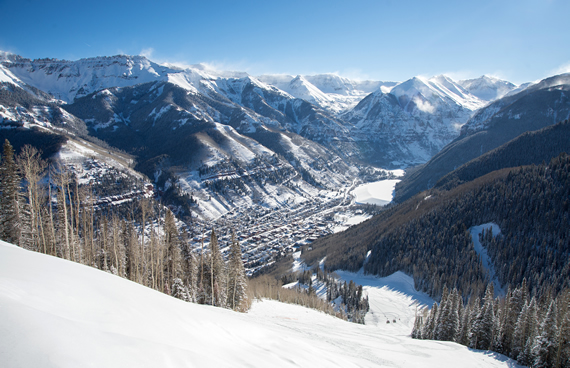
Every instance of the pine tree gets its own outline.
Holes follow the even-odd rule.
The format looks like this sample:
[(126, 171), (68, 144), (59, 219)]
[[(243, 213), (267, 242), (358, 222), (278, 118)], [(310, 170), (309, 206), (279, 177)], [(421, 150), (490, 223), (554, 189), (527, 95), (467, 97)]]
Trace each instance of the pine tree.
[(570, 308), (568, 308), (558, 330), (558, 334), (557, 339), (558, 343), (556, 355), (555, 367), (570, 367)]
[(225, 265), (219, 247), (217, 237), (214, 230), (212, 230), (210, 241), (210, 262), (209, 266), (210, 270), (210, 297), (211, 305), (218, 306), (225, 306), (226, 300), (226, 288)]
[(234, 232), (232, 232), (232, 242), (230, 248), (230, 253), (228, 263), (227, 303), (228, 308), (244, 312), (247, 308), (247, 281), (243, 264), (241, 249)]
[(563, 318), (558, 329), (558, 334), (557, 338), (558, 344), (556, 352), (556, 358), (555, 367), (570, 367), (570, 308), (567, 308), (566, 313)]
[(197, 300), (198, 267), (198, 263), (193, 253), (192, 253), (188, 238), (188, 234), (185, 228), (183, 229), (182, 238), (181, 254), (182, 260), (182, 270), (184, 277), (184, 281), (187, 286), (188, 292), (188, 297), (190, 302), (196, 302)]
[(471, 327), (471, 310), (468, 304), (462, 311), (460, 327), (458, 330), (455, 341), (460, 344), (467, 346), (469, 343), (469, 334)]
[(455, 336), (457, 333), (457, 327), (459, 323), (459, 318), (457, 312), (457, 292), (455, 289), (449, 294), (446, 286), (444, 289), (440, 306), (439, 318), (437, 320), (436, 330), (434, 338), (438, 340), (449, 341), (454, 341)]
[(486, 350), (490, 349), (493, 339), (493, 329), (494, 313), (493, 309), (494, 305), (493, 292), (493, 284), (489, 284), (487, 288), (482, 307), (473, 324), (470, 336), (470, 347), (477, 349)]
[(1, 194), (0, 201), (0, 238), (12, 244), (19, 245), (21, 229), (20, 216), (19, 186), (20, 180), (14, 158), (14, 149), (6, 138), (3, 148), (2, 162), (0, 166), (0, 190)]
[(549, 306), (548, 310), (540, 326), (539, 333), (535, 340), (532, 350), (532, 354), (534, 359), (533, 367), (540, 368), (553, 367), (555, 361), (557, 348), (556, 339), (557, 335), (556, 316), (556, 305), (554, 301), (552, 301)]
[(174, 278), (172, 285), (172, 296), (187, 302), (190, 301), (188, 294), (187, 288), (184, 285), (183, 281), (179, 278)]
[(420, 312), (422, 313), (418, 314), (417, 307), (416, 309), (416, 314), (414, 322), (414, 325), (412, 330), (411, 337), (415, 339), (421, 339), (422, 337), (422, 331), (423, 321), (425, 317), (425, 309)]
[(538, 327), (538, 309), (535, 297), (533, 298), (529, 304), (526, 330), (526, 334), (525, 338), (523, 342), (524, 346), (522, 350), (517, 357), (517, 361), (521, 364), (526, 365), (531, 365), (533, 357), (532, 354), (532, 350), (536, 336)]
[(513, 334), (512, 339), (512, 343), (511, 356), (516, 359), (521, 353), (524, 349), (528, 335), (528, 330), (530, 314), (530, 307), (529, 303), (525, 303), (518, 317), (517, 321), (515, 325)]
[[(517, 288), (509, 295), (507, 295), (506, 306), (506, 313), (504, 314), (504, 318), (501, 325), (500, 336), (500, 341), (502, 349), (501, 353), (515, 358), (520, 352), (520, 350), (515, 353), (511, 354), (515, 344), (513, 341), (514, 334), (518, 319), (526, 302), (525, 297), (525, 293), (522, 288)], [(520, 344), (516, 346), (520, 349)]]
[(434, 303), (425, 322), (421, 333), (422, 339), (433, 339), (434, 337), (435, 324), (436, 318), (438, 314), (438, 307), (437, 303)]

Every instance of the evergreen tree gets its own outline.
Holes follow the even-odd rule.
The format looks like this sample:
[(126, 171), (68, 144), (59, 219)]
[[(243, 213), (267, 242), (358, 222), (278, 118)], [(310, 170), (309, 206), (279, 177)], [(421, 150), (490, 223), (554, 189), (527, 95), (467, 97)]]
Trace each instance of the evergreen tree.
[(483, 305), (473, 324), (470, 336), (470, 347), (477, 349), (486, 350), (490, 349), (493, 339), (493, 329), (494, 313), (493, 309), (494, 305), (493, 290), (493, 285), (489, 284), (483, 301)]
[(211, 305), (218, 306), (225, 306), (226, 300), (225, 265), (219, 247), (217, 237), (214, 230), (212, 229), (210, 241), (210, 255), (209, 259), (210, 285), (210, 297)]
[(434, 303), (429, 313), (426, 321), (422, 329), (422, 334), (421, 332), (422, 339), (433, 339), (434, 337), (435, 322), (438, 314), (438, 307), (437, 303)]
[(187, 288), (184, 285), (183, 281), (179, 278), (174, 278), (172, 285), (172, 296), (187, 302), (190, 301)]
[(536, 336), (538, 327), (538, 309), (535, 297), (530, 302), (529, 308), (526, 331), (526, 335), (524, 343), (524, 347), (517, 357), (517, 361), (521, 364), (526, 365), (531, 365), (533, 360), (532, 350)]
[(232, 232), (232, 242), (230, 248), (230, 253), (228, 263), (227, 303), (228, 308), (235, 310), (244, 311), (247, 309), (247, 281), (243, 264), (241, 249), (234, 232)]
[(438, 340), (449, 341), (454, 341), (457, 331), (457, 327), (459, 323), (459, 319), (457, 311), (457, 291), (453, 289), (452, 293), (448, 293), (448, 288), (444, 286), (444, 290), (440, 307), (439, 317), (437, 321), (436, 330), (434, 338)]
[(568, 308), (558, 330), (558, 334), (557, 338), (558, 344), (556, 356), (556, 367), (570, 367), (570, 308)]
[(469, 343), (469, 332), (471, 328), (471, 311), (468, 304), (463, 310), (461, 318), (460, 328), (458, 330), (455, 341), (460, 344), (467, 346)]
[(513, 331), (512, 342), (511, 356), (517, 359), (519, 355), (523, 352), (528, 336), (529, 321), (528, 320), (530, 317), (530, 307), (529, 303), (525, 303), (519, 315)]
[(556, 305), (554, 301), (552, 301), (549, 306), (548, 310), (540, 326), (539, 333), (535, 340), (532, 350), (532, 354), (534, 359), (533, 363), (533, 367), (540, 368), (553, 367), (556, 358), (557, 348), (556, 337), (557, 337), (556, 314)]
[(0, 190), (1, 194), (0, 201), (0, 238), (12, 244), (19, 245), (21, 232), (20, 213), (19, 186), (20, 180), (14, 158), (14, 151), (9, 141), (6, 139), (3, 146), (2, 162), (0, 166)]
[[(525, 293), (522, 288), (517, 288), (513, 291), (507, 294), (505, 309), (501, 323), (499, 334), (500, 348), (499, 352), (512, 357), (516, 357), (520, 353), (519, 349), (516, 353), (511, 354), (515, 344), (513, 341), (518, 320), (526, 303), (525, 297)], [(517, 347), (520, 349), (520, 341)], [(528, 314), (528, 307), (527, 312)]]
[(182, 270), (184, 277), (184, 281), (187, 287), (188, 291), (188, 297), (190, 302), (196, 302), (197, 300), (198, 267), (198, 263), (193, 253), (192, 253), (188, 238), (188, 234), (185, 228), (183, 229), (182, 238), (181, 254), (182, 260)]

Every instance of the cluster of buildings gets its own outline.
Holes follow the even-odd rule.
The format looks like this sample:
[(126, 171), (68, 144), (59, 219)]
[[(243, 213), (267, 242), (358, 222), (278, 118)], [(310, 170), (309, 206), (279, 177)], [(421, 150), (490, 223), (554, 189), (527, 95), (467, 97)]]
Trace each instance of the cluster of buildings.
[(193, 239), (193, 246), (196, 252), (200, 252), (203, 246), (207, 251), (210, 239), (211, 229), (215, 230), (222, 253), (229, 251), (232, 231), (235, 232), (236, 238), (240, 245), (247, 274), (252, 275), (263, 267), (270, 265), (277, 259), (295, 251), (301, 246), (332, 233), (334, 226), (334, 214), (338, 208), (342, 199), (338, 198), (333, 199), (316, 197), (298, 205), (294, 208), (269, 209), (258, 204), (243, 210), (236, 209), (224, 215), (211, 225), (206, 227), (197, 235)]

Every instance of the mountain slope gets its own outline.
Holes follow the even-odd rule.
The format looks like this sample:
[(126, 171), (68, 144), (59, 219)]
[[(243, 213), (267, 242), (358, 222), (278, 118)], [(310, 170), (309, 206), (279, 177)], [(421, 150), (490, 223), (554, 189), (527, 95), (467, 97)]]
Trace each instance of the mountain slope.
[[(243, 314), (213, 307), (186, 303), (108, 273), (60, 259), (27, 251), (0, 241), (0, 304), (4, 313), (0, 323), (0, 357), (4, 367), (11, 368), (26, 366), (43, 367), (172, 367), (205, 366), (228, 367), (306, 366), (325, 367), (375, 367), (385, 365), (402, 368), (411, 366), (446, 367), (462, 366), (469, 367), (513, 367), (513, 362), (501, 356), (478, 353), (453, 343), (414, 340), (383, 323), (368, 326), (349, 323), (321, 313), (296, 306), (269, 301), (255, 303), (251, 312)], [(407, 315), (413, 315), (414, 305), (403, 304)], [(389, 300), (407, 300), (394, 291)]]
[(564, 225), (570, 213), (568, 204), (570, 156), (564, 154), (554, 158), (547, 164), (498, 170), (446, 191), (433, 190), (421, 193), (367, 221), (343, 232), (318, 240), (311, 245), (312, 250), (303, 251), (303, 258), (312, 266), (326, 255), (326, 269), (346, 269), (355, 271), (363, 267), (365, 272), (383, 277), (399, 270), (414, 276), (415, 287), (438, 300), (444, 285), (450, 288), (457, 287), (464, 297), (482, 297), (490, 277), (474, 245), (469, 229), (485, 224), (495, 223), (503, 235), (491, 243), (484, 243), (502, 289), (519, 287), (525, 277), (529, 291), (538, 295), (551, 292), (555, 295), (570, 287), (568, 262), (570, 255), (568, 243), (563, 241), (570, 236), (568, 227)]
[[(108, 107), (119, 103), (108, 94), (108, 106), (100, 106), (102, 111), (80, 112), (71, 107), (80, 118), (98, 120), (98, 129), (119, 126), (112, 121), (130, 118), (147, 119), (142, 115), (154, 114), (155, 119), (168, 116), (182, 122), (191, 119), (230, 125), (240, 134), (256, 133), (258, 129), (294, 133), (322, 145), (346, 160), (366, 163), (391, 168), (400, 168), (424, 163), (458, 135), (459, 130), (475, 110), (488, 102), (490, 91), (506, 91), (511, 85), (487, 78), (462, 82), (478, 93), (487, 93), (487, 100), (479, 98), (446, 76), (439, 76), (428, 79), (416, 77), (402, 83), (369, 81), (355, 81), (330, 74), (307, 76), (267, 75), (256, 78), (240, 72), (219, 72), (200, 65), (179, 68), (171, 65), (160, 65), (140, 56), (127, 56), (99, 57), (70, 61), (51, 59), (29, 60), (13, 54), (1, 53), (2, 80), (17, 82), (42, 90), (71, 105), (77, 105), (78, 100), (94, 93), (120, 94), (120, 88), (126, 88), (129, 92), (145, 84), (149, 94), (151, 85), (156, 85), (153, 95), (142, 100), (132, 95), (129, 103), (140, 109), (140, 114), (122, 115)], [(184, 92), (193, 105), (165, 105), (163, 100), (155, 101), (164, 83), (178, 87), (180, 98)], [(152, 107), (147, 112), (142, 103)], [(168, 125), (168, 129), (174, 128), (172, 121)], [(140, 130), (134, 137), (145, 133)]]
[(352, 136), (362, 145), (366, 147), (364, 155), (371, 161), (385, 167), (397, 167), (413, 165), (425, 162), (451, 141), (457, 137), (460, 128), (477, 108), (483, 106), (484, 102), (469, 93), (446, 76), (438, 76), (428, 80), (416, 77), (397, 85), (388, 94), (381, 91), (373, 92), (365, 98), (353, 109), (341, 116), (353, 125)]
[(497, 148), (486, 153), (477, 158), (472, 160), (446, 175), (439, 180), (433, 188), (437, 189), (449, 190), (458, 185), (475, 179), (496, 170), (507, 168), (533, 164), (538, 165), (544, 162), (549, 162), (552, 158), (557, 156), (563, 152), (570, 153), (570, 121), (566, 120), (557, 124), (552, 125), (537, 131), (527, 132)]
[(23, 58), (17, 55), (5, 55), (0, 61), (7, 69), (25, 83), (31, 85), (67, 102), (72, 102), (74, 99), (105, 88), (130, 86), (151, 81), (163, 80), (168, 72), (174, 72), (174, 70), (154, 63), (142, 56), (134, 56), (120, 55), (109, 57), (100, 57), (83, 59), (76, 61), (70, 61), (46, 58), (33, 60)]
[(548, 78), (530, 87), (515, 95), (510, 95), (498, 100), (479, 110), (461, 129), (461, 135), (445, 147), (423, 166), (406, 176), (396, 187), (395, 201), (402, 202), (416, 193), (430, 188), (442, 177), (456, 168), (488, 151), (498, 147), (525, 132), (537, 130), (570, 118), (570, 100), (567, 95), (570, 88), (570, 75), (567, 74)]
[(293, 96), (307, 101), (334, 114), (340, 114), (345, 112), (352, 108), (368, 94), (380, 89), (387, 91), (398, 83), (392, 82), (366, 81), (355, 81), (332, 74), (321, 74), (312, 76), (304, 75), (291, 76), (289, 75), (263, 75), (258, 77), (258, 79), (279, 89), (288, 93)]
[(484, 101), (492, 101), (503, 97), (515, 89), (515, 85), (507, 81), (501, 80), (497, 78), (484, 75), (478, 78), (466, 80), (461, 80), (457, 82), (460, 85), (466, 90), (473, 95)]

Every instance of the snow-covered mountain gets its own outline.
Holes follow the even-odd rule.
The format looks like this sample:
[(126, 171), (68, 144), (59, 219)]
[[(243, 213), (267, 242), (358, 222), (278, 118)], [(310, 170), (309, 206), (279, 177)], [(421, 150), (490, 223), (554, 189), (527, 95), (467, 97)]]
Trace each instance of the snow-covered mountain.
[(484, 75), (478, 78), (458, 81), (457, 83), (470, 93), (482, 100), (487, 101), (492, 101), (500, 98), (506, 95), (518, 87), (510, 82), (490, 76)]
[(398, 201), (403, 201), (418, 192), (431, 188), (443, 176), (471, 160), (476, 158), (489, 151), (498, 147), (528, 131), (535, 131), (570, 118), (570, 100), (567, 95), (570, 88), (570, 73), (547, 78), (514, 94), (508, 94), (478, 110), (461, 129), (460, 135), (429, 160), (422, 168), (407, 176), (396, 188), (396, 197)]
[(52, 59), (29, 60), (13, 54), (0, 53), (0, 77), (4, 88), (13, 91), (2, 96), (0, 114), (5, 120), (69, 131), (74, 134), (94, 136), (137, 157), (139, 169), (151, 177), (166, 163), (194, 183), (196, 170), (232, 162), (247, 166), (261, 161), (274, 163), (280, 168), (293, 171), (312, 185), (329, 188), (348, 183), (359, 173), (361, 163), (390, 168), (400, 168), (425, 162), (459, 135), (460, 129), (474, 111), (488, 103), (444, 75), (428, 79), (416, 77), (402, 83), (371, 81), (354, 81), (331, 74), (308, 76), (269, 75), (255, 77), (242, 72), (215, 71), (201, 64), (184, 67), (157, 64), (141, 56), (98, 57), (71, 61)]
[(313, 76), (303, 75), (294, 76), (288, 75), (265, 75), (257, 77), (266, 83), (274, 86), (296, 97), (307, 101), (335, 114), (339, 114), (347, 111), (352, 108), (367, 95), (377, 90), (381, 89), (386, 92), (398, 83), (394, 82), (364, 81), (355, 81), (332, 74), (322, 74)]
[(397, 166), (418, 164), (426, 161), (452, 140), (458, 136), (461, 127), (478, 108), (483, 106), (487, 103), (471, 94), (448, 77), (441, 75), (429, 79), (415, 77), (397, 85), (387, 93), (376, 91), (366, 97), (352, 110), (341, 117), (352, 124), (352, 135), (357, 141), (366, 143), (370, 150), (369, 154), (377, 164), (388, 166)]
[(47, 58), (32, 60), (4, 53), (0, 58), (0, 62), (15, 76), (25, 83), (48, 93), (66, 102), (72, 102), (74, 99), (105, 88), (131, 86), (137, 84), (164, 79), (169, 72), (175, 72), (175, 70), (152, 62), (143, 56), (132, 56), (120, 55), (109, 57), (100, 57), (83, 59), (76, 61), (70, 61)]

